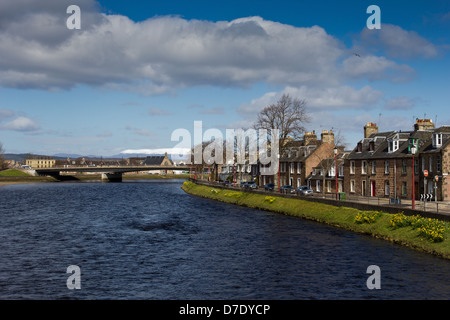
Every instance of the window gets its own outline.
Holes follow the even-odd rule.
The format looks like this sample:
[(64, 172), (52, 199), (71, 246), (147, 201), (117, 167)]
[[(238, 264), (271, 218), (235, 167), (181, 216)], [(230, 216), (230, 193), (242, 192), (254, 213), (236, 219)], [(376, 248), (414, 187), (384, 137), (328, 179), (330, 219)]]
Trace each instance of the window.
[(374, 141), (370, 141), (369, 144), (369, 151), (372, 152), (375, 150), (375, 143)]
[(316, 191), (319, 192), (320, 192), (320, 180), (316, 180)]
[(429, 161), (429, 171), (432, 172), (433, 172), (433, 158), (434, 157), (430, 156)]
[(334, 177), (335, 175), (335, 166), (333, 165), (331, 165), (329, 170), (328, 172), (329, 176)]
[(372, 170), (372, 174), (376, 174), (376, 162), (374, 159), (372, 162), (372, 166), (370, 167), (372, 167), (371, 172)]
[(389, 160), (385, 160), (385, 174), (389, 174), (390, 167), (389, 166)]
[(298, 162), (297, 165), (297, 173), (300, 174), (301, 172), (301, 162)]
[(338, 181), (338, 192), (343, 192), (342, 183), (342, 181)]
[(293, 174), (294, 172), (294, 163), (290, 163), (290, 173)]
[(426, 164), (426, 158), (424, 158), (426, 157), (422, 158), (422, 172), (426, 171), (425, 170)]
[(407, 174), (407, 161), (408, 160), (404, 159), (402, 161), (402, 174)]
[(411, 138), (410, 140), (409, 138), (408, 149), (408, 153), (411, 153), (411, 149), (413, 145), (414, 146), (416, 147), (416, 151), (417, 153), (418, 145), (418, 139), (415, 139)]
[(362, 174), (366, 174), (367, 172), (367, 161), (365, 160), (362, 161), (361, 172)]
[(338, 167), (338, 175), (340, 176), (344, 176), (344, 166), (342, 165)]
[(350, 174), (355, 174), (355, 161), (350, 161)]
[(355, 191), (355, 180), (351, 180), (350, 183), (350, 192), (354, 193)]
[(385, 195), (388, 196), (390, 195), (389, 182), (387, 179), (385, 182)]
[(389, 140), (388, 143), (388, 152), (391, 153), (397, 151), (399, 147), (399, 140), (393, 139), (394, 140)]
[(436, 172), (441, 172), (441, 158), (442, 157), (438, 156), (436, 158)]
[(402, 196), (407, 196), (407, 182), (402, 182)]
[(331, 181), (327, 181), (327, 192), (331, 192)]
[(360, 141), (357, 145), (357, 152), (360, 153), (362, 152), (362, 144)]
[(432, 139), (433, 147), (437, 148), (442, 146), (442, 134), (440, 133), (434, 133)]
[(297, 180), (297, 187), (300, 187), (301, 185), (301, 180), (299, 177)]

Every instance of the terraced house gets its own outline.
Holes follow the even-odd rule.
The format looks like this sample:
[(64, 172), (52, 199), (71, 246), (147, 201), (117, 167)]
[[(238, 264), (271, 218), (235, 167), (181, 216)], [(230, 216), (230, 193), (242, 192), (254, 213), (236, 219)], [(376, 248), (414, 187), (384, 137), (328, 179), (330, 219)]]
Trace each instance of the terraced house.
[(295, 188), (308, 184), (308, 178), (312, 173), (314, 168), (318, 166), (324, 159), (327, 159), (334, 154), (334, 150), (335, 146), (334, 141), (334, 133), (330, 130), (323, 130), (321, 134), (321, 139), (318, 141), (315, 131), (305, 133), (303, 140), (297, 141), (290, 141), (283, 155), (281, 155), (279, 163), (279, 174), (274, 176), (260, 176), (259, 182), (260, 186), (264, 186), (267, 183), (274, 183), (278, 184), (278, 179), (281, 185), (290, 185)]
[[(450, 127), (435, 128), (433, 122), (429, 119), (417, 119), (413, 131), (400, 131), (378, 132), (378, 127), (373, 123), (368, 123), (364, 128), (364, 138), (360, 140), (345, 160), (344, 171), (345, 191), (352, 195), (375, 197), (384, 197), (394, 199), (413, 199), (413, 182), (414, 186), (415, 199), (420, 199), (420, 195), (427, 193), (437, 195), (438, 200), (449, 198), (446, 178), (450, 165), (449, 161), (450, 155), (448, 151), (450, 135)], [(434, 184), (433, 179), (437, 180), (436, 189)], [(428, 170), (428, 177), (425, 177), (426, 170)]]
[[(446, 201), (450, 200), (450, 187), (448, 179), (448, 176), (450, 172), (450, 127), (446, 126), (437, 129), (432, 132), (432, 138), (425, 143), (420, 151), (420, 159), (421, 163), (420, 170), (422, 174), (420, 176), (421, 178), (419, 182), (421, 193), (435, 194), (438, 201)], [(423, 173), (426, 169), (428, 172), (428, 177), (424, 177)]]

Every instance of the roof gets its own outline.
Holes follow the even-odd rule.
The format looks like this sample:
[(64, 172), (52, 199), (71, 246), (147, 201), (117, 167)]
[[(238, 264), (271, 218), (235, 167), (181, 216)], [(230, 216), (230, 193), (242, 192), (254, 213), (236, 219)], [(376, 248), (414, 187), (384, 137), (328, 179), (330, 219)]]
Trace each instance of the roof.
[[(352, 160), (365, 159), (378, 159), (403, 158), (412, 157), (412, 155), (409, 151), (409, 143), (410, 139), (418, 139), (418, 144), (419, 152), (423, 152), (426, 145), (431, 142), (432, 135), (435, 130), (424, 130), (422, 131), (392, 131), (379, 133), (375, 133), (359, 141), (357, 146), (353, 149), (348, 158)], [(393, 152), (388, 152), (389, 142), (393, 140), (399, 140), (399, 146), (397, 150)], [(361, 144), (361, 148), (358, 152), (358, 145)]]
[(150, 156), (146, 157), (145, 162), (144, 160), (144, 165), (161, 165), (165, 157), (166, 156)]
[(443, 127), (447, 129), (449, 129), (448, 131), (446, 130), (440, 130), (443, 128), (439, 128), (434, 131), (436, 133), (442, 133), (442, 142), (441, 146), (437, 147), (433, 147), (433, 140), (431, 139), (426, 142), (420, 151), (422, 153), (429, 154), (436, 153), (440, 153), (442, 149), (446, 148), (449, 144), (450, 146), (450, 127)]

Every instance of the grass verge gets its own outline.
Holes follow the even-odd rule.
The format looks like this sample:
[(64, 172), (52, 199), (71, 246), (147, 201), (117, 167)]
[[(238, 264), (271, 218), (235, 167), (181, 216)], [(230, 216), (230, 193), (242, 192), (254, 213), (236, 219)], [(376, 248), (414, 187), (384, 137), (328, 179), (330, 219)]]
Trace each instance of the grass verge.
[(22, 171), (14, 169), (8, 169), (6, 170), (0, 171), (0, 177), (30, 177), (30, 175)]
[[(401, 212), (397, 215), (390, 214), (383, 212), (374, 212), (362, 211), (354, 208), (340, 207), (298, 199), (294, 199), (230, 190), (198, 185), (187, 180), (182, 187), (185, 192), (194, 195), (224, 202), (297, 217), (315, 221), (382, 239), (417, 250), (435, 255), (450, 260), (450, 228), (449, 223), (434, 219), (411, 217), (405, 219)], [(396, 223), (400, 220), (409, 221), (402, 224)], [(433, 236), (435, 232), (439, 232), (439, 236)], [(414, 221), (421, 221), (420, 225)]]

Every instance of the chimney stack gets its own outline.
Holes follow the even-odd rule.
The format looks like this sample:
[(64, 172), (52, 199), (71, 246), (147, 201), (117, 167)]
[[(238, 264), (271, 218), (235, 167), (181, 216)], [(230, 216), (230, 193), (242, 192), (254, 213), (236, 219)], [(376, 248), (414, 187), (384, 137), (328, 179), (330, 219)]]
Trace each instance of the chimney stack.
[(372, 134), (377, 133), (378, 133), (378, 126), (374, 123), (368, 122), (364, 127), (364, 138), (369, 138)]
[(431, 119), (416, 119), (416, 122), (414, 126), (414, 131), (423, 131), (431, 129), (434, 129), (435, 127)]
[(304, 144), (307, 145), (315, 143), (317, 141), (317, 137), (314, 130), (311, 132), (305, 132), (304, 137)]
[(331, 129), (330, 131), (327, 130), (322, 130), (322, 131), (321, 137), (322, 143), (327, 143), (334, 144), (334, 134)]

